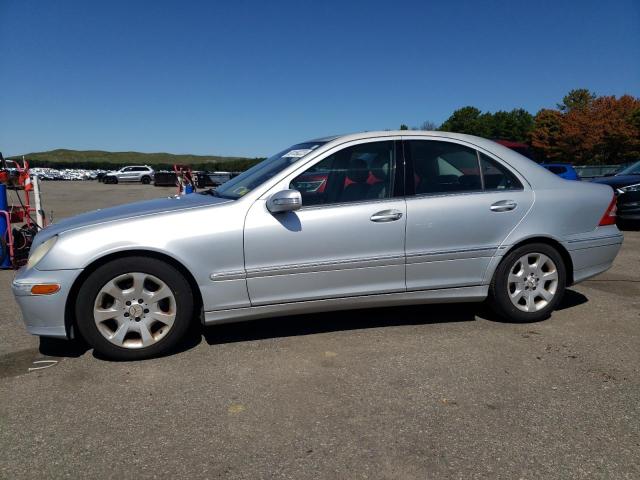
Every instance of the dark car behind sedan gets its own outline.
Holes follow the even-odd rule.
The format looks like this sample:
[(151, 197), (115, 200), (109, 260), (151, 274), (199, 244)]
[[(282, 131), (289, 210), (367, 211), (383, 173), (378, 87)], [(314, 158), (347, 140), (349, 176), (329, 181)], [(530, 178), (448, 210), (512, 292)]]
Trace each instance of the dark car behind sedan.
[(617, 204), (618, 208), (617, 215), (620, 220), (624, 222), (632, 222), (636, 223), (640, 222), (640, 161), (638, 161), (614, 175), (593, 180), (594, 183), (598, 183), (610, 185), (617, 194)]

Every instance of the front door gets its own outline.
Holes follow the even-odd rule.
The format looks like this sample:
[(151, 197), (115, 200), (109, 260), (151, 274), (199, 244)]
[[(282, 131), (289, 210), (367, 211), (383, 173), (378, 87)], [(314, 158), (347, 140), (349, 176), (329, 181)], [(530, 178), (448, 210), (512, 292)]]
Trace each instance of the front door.
[(460, 143), (431, 139), (405, 140), (404, 147), (408, 165), (407, 200), (407, 235), (406, 244), (407, 266), (407, 290), (471, 286), (481, 284), (490, 261), (508, 235), (529, 210), (534, 200), (533, 191), (516, 177), (515, 173), (497, 160)]
[(245, 225), (245, 263), (249, 295), (252, 305), (258, 305), (405, 291), (404, 242), (405, 238), (406, 206), (403, 196), (403, 162), (397, 160), (400, 142), (395, 140), (379, 141), (368, 140), (347, 146), (327, 153), (302, 173), (292, 176), (289, 187), (300, 191), (302, 195), (302, 209), (292, 212), (273, 214), (267, 211), (265, 199), (256, 201), (247, 214)]

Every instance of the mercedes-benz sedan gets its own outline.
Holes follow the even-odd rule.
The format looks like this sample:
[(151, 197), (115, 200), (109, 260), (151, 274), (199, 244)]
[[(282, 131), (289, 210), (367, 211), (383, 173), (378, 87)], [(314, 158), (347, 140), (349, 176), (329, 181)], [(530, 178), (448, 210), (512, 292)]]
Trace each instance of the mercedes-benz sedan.
[(27, 266), (20, 271), (12, 285), (28, 330), (37, 335), (67, 338), (81, 336), (103, 355), (119, 359), (139, 359), (166, 353), (182, 338), (191, 322), (202, 321), (204, 325), (299, 313), (406, 304), (488, 301), (500, 316), (519, 323), (545, 319), (558, 304), (566, 287), (609, 269), (623, 241), (615, 223), (615, 201), (611, 187), (564, 180), (517, 153), (486, 139), (447, 132), (373, 132), (313, 140), (289, 147), (215, 189), (203, 193), (148, 201), (87, 213), (47, 227), (37, 235)]

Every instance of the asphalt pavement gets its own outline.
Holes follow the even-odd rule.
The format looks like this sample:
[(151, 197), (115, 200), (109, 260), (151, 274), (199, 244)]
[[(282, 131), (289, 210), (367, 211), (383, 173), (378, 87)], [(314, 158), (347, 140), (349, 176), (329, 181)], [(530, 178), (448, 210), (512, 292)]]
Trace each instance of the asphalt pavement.
[[(591, 478), (640, 479), (640, 231), (627, 231), (622, 251), (610, 271), (568, 290), (560, 310), (544, 322), (523, 325), (500, 322), (480, 305), (423, 306), (340, 312), (271, 319), (196, 329), (173, 356), (140, 362), (120, 363), (97, 358), (82, 344), (41, 340), (26, 333), (10, 290), (12, 271), (0, 273), (0, 478), (228, 478), (355, 479), (506, 478), (510, 479)], [(104, 185), (93, 182), (49, 182), (42, 187), (46, 211), (53, 209), (56, 220), (89, 209), (174, 193), (172, 189), (138, 185)]]

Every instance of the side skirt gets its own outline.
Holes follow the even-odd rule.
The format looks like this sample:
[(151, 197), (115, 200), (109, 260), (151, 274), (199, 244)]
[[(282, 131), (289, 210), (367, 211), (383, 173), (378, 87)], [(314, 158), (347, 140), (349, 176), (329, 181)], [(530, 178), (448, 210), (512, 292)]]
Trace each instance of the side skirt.
[(344, 310), (417, 304), (446, 303), (479, 302), (484, 300), (488, 294), (488, 285), (440, 289), (348, 297), (307, 301), (212, 311), (204, 312), (204, 325), (230, 323), (261, 318), (283, 316), (327, 311)]

